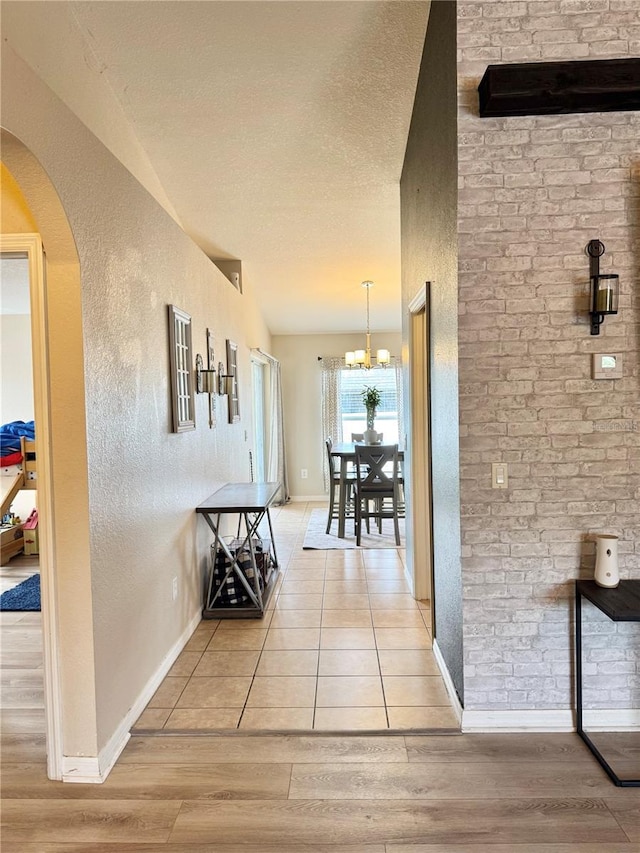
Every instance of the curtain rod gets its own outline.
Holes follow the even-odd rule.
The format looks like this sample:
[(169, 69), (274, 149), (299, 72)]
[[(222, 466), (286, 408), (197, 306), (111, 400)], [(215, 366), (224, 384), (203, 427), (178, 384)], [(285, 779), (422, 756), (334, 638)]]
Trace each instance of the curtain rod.
[(250, 352), (258, 353), (265, 358), (275, 363), (279, 363), (279, 360), (270, 354), (257, 347), (258, 348), (252, 348)]

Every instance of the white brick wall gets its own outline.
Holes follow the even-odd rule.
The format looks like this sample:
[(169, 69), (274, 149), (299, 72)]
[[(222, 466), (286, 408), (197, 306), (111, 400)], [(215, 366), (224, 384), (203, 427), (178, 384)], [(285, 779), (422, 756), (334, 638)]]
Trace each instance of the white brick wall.
[[(461, 487), (464, 602), (465, 706), (469, 709), (547, 709), (572, 707), (573, 579), (593, 576), (595, 532), (618, 534), (621, 576), (640, 579), (640, 111), (492, 119), (478, 118), (477, 85), (489, 63), (640, 56), (640, 2), (636, 0), (541, 0), (533, 1), (461, 0), (458, 5), (459, 157), (459, 260)], [(585, 609), (585, 700), (593, 708), (640, 707), (640, 626), (614, 625), (588, 605)], [(607, 319), (598, 338), (589, 334), (587, 241), (596, 237), (607, 246), (601, 270), (618, 272), (621, 284), (620, 313)], [(595, 382), (590, 377), (593, 352), (621, 352), (624, 364), (624, 379)], [(509, 462), (509, 490), (490, 489), (491, 462)]]

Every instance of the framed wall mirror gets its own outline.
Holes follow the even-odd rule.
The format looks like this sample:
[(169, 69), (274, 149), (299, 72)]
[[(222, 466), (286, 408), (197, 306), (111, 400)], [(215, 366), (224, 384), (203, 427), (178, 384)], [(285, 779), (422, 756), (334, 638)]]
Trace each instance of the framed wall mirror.
[(228, 397), (228, 415), (229, 423), (236, 423), (240, 421), (238, 390), (237, 355), (238, 345), (227, 338), (226, 344), (227, 354), (227, 374), (233, 377), (231, 384), (231, 388)]
[(172, 420), (173, 432), (179, 433), (185, 431), (195, 429), (194, 371), (193, 366), (191, 328), (191, 316), (174, 305), (168, 305), (170, 364), (172, 408)]

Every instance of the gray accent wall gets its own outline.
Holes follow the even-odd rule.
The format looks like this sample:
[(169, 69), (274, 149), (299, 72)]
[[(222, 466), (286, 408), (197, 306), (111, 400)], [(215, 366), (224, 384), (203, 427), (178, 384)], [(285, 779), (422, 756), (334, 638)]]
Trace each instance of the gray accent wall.
[(401, 182), (402, 275), (403, 337), (407, 342), (409, 331), (408, 305), (427, 280), (430, 284), (430, 368), (434, 572), (435, 637), (459, 696), (463, 696), (462, 594), (461, 571), (458, 398), (457, 253), (457, 132), (456, 109), (456, 5), (453, 1), (432, 3)]

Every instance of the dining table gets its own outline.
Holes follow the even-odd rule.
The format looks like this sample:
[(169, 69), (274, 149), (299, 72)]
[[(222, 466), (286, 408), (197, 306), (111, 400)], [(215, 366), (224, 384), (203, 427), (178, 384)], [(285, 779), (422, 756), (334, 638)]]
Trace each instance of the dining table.
[[(345, 538), (348, 485), (348, 477), (350, 466), (355, 465), (356, 451), (356, 446), (363, 443), (345, 442), (339, 442), (333, 444), (331, 448), (331, 456), (339, 461), (339, 472), (340, 478), (338, 512), (338, 538)], [(402, 463), (404, 459), (404, 450), (398, 445), (398, 459)]]

